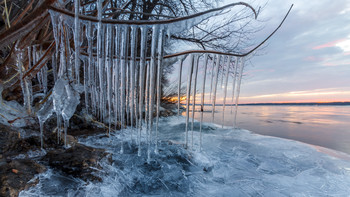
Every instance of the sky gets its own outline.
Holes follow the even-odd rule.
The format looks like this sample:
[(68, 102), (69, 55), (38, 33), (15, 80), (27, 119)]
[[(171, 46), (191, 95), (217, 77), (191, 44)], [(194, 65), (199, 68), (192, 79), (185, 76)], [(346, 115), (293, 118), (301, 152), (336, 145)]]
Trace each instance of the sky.
[(294, 6), (289, 16), (281, 28), (277, 32), (268, 42), (265, 48), (250, 60), (246, 65), (241, 88), (240, 103), (281, 102), (319, 102), (342, 101), (350, 101), (350, 0), (313, 0), (309, 1), (299, 0), (256, 0), (247, 2), (255, 6), (267, 2), (267, 4), (259, 17), (259, 19), (264, 21), (264, 29), (257, 34), (255, 38), (257, 42), (261, 41), (275, 29), (283, 18), (292, 3)]

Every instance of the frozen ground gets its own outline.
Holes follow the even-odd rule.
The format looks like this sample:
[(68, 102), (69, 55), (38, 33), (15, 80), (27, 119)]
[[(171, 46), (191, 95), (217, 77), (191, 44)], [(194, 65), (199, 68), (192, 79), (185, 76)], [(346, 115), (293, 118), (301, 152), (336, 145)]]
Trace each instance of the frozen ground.
[[(103, 138), (99, 136), (93, 136), (78, 140), (84, 144), (95, 147), (104, 148), (111, 153), (112, 162), (102, 161), (103, 169), (98, 173), (104, 180), (100, 183), (92, 183), (65, 176), (51, 169), (39, 176), (39, 184), (29, 190), (21, 192), (20, 196), (137, 196), (348, 196), (350, 192), (350, 156), (342, 153), (289, 140), (255, 134), (245, 130), (218, 127), (212, 124), (205, 124), (203, 132), (203, 147), (202, 152), (198, 153), (199, 135), (199, 122), (194, 123), (194, 144), (193, 151), (186, 151), (181, 144), (175, 143), (184, 141), (185, 122), (183, 117), (161, 118), (160, 127), (160, 139), (163, 139), (159, 146), (160, 151), (159, 155), (152, 154), (152, 161), (147, 165), (146, 158), (146, 145), (143, 145), (142, 157), (137, 157), (137, 147), (134, 141), (130, 146), (130, 134), (115, 135), (110, 138)], [(121, 138), (124, 142), (124, 154), (119, 154)], [(191, 131), (188, 138), (191, 139)]]

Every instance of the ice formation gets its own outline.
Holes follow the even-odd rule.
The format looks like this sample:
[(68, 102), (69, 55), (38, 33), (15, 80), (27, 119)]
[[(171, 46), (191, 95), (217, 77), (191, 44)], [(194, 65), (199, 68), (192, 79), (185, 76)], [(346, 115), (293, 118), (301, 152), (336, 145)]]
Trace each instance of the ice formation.
[[(80, 0), (74, 0), (75, 13), (63, 12), (56, 8), (51, 8), (50, 12), (56, 51), (52, 56), (51, 65), (43, 62), (44, 52), (41, 47), (34, 46), (27, 49), (33, 69), (37, 69), (36, 76), (40, 86), (40, 92), (36, 95), (41, 95), (42, 100), (36, 113), (41, 126), (41, 133), (43, 134), (43, 124), (52, 114), (56, 114), (59, 139), (63, 131), (66, 138), (69, 121), (73, 115), (79, 103), (83, 103), (86, 112), (90, 113), (96, 117), (98, 121), (108, 125), (108, 134), (115, 129), (120, 129), (129, 132), (131, 141), (136, 140), (141, 155), (142, 131), (147, 135), (146, 139), (148, 160), (150, 160), (151, 150), (158, 154), (158, 126), (161, 107), (162, 86), (164, 50), (172, 36), (197, 24), (221, 11), (220, 9), (196, 14), (190, 17), (160, 21), (134, 21), (104, 20), (102, 0), (96, 1), (97, 15), (96, 21), (80, 17)], [(236, 111), (244, 62), (239, 57), (234, 61), (232, 55), (215, 52), (200, 51), (190, 55), (184, 54), (180, 57), (181, 61), (178, 84), (178, 100), (182, 97), (181, 88), (183, 71), (188, 67), (186, 102), (186, 128), (184, 132), (186, 137), (184, 143), (187, 149), (190, 141), (192, 148), (194, 143), (193, 132), (197, 87), (202, 83), (201, 107), (203, 112), (205, 93), (207, 71), (211, 69), (210, 92), (210, 98), (212, 105), (212, 116), (214, 117), (219, 79), (225, 79), (225, 102), (230, 71), (234, 71), (232, 76), (234, 82), (238, 77), (238, 84), (233, 83), (232, 88), (236, 93)], [(30, 75), (23, 77), (22, 68), (22, 52), (18, 52), (18, 65), (25, 106), (30, 113), (34, 96), (31, 87), (31, 80), (34, 76)], [(48, 77), (52, 73), (54, 81), (54, 87), (48, 86)], [(204, 69), (205, 76), (198, 81), (198, 72)], [(192, 106), (192, 117), (191, 128), (189, 128), (190, 115), (190, 106)], [(124, 151), (123, 141), (121, 141), (120, 153)], [(80, 101), (80, 95), (84, 91), (84, 98)], [(189, 58), (191, 62), (190, 64), (183, 64)], [(191, 139), (187, 136), (191, 129)], [(241, 4), (231, 4), (227, 7)], [(178, 108), (180, 114), (180, 100)], [(151, 43), (148, 49), (147, 42)], [(74, 45), (70, 44), (73, 39)], [(237, 71), (240, 64), (239, 74)]]

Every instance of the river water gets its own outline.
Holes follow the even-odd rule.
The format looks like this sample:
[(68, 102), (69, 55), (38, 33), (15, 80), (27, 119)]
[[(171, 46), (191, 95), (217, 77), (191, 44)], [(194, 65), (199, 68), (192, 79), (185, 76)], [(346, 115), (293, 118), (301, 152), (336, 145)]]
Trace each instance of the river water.
[[(328, 148), (350, 154), (350, 106), (319, 106), (315, 105), (305, 106), (279, 106), (247, 105), (245, 106), (239, 106), (237, 118), (237, 127), (249, 130), (259, 134), (295, 140), (309, 144)], [(212, 121), (212, 117), (211, 106), (205, 106), (204, 111), (204, 121), (226, 126), (233, 126), (233, 121), (234, 117), (231, 111), (231, 106), (227, 106), (225, 110), (225, 118), (223, 119), (223, 106), (217, 106), (216, 109), (214, 121)], [(200, 120), (200, 113), (196, 112), (195, 115), (195, 119)], [(196, 110), (199, 111), (200, 107), (196, 105)]]

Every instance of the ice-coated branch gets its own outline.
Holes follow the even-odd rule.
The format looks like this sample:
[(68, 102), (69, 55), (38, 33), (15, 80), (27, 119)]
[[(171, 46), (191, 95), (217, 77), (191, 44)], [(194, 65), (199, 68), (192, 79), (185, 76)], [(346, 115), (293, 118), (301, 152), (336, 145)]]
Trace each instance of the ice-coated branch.
[[(109, 24), (115, 24), (134, 25), (149, 25), (164, 24), (168, 24), (187, 20), (203, 16), (221, 11), (232, 7), (241, 5), (242, 6), (248, 7), (254, 14), (256, 20), (257, 16), (257, 13), (254, 8), (250, 5), (246, 3), (242, 2), (237, 2), (239, 3), (233, 3), (217, 8), (212, 9), (202, 12), (197, 13), (195, 14), (182, 17), (164, 20), (150, 20), (146, 21), (140, 20), (124, 20), (104, 19), (103, 18), (102, 23)], [(56, 6), (50, 6), (49, 10), (50, 9), (57, 12), (64, 14), (68, 16), (75, 17), (75, 16), (74, 12), (55, 7)], [(99, 22), (98, 18), (89, 16), (82, 15), (78, 15), (81, 20), (85, 20), (95, 22)]]

